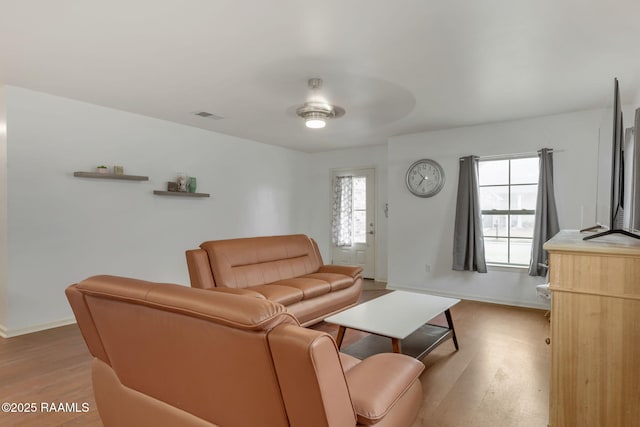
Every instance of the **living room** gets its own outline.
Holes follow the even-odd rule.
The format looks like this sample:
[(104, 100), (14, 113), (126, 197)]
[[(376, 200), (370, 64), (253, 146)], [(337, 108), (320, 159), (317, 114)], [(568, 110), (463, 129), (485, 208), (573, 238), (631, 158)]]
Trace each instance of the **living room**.
[[(595, 215), (592, 190), (597, 182), (590, 166), (596, 163), (599, 110), (393, 137), (386, 146), (307, 154), (14, 87), (4, 88), (3, 97), (10, 117), (8, 137), (9, 181), (26, 187), (27, 191), (8, 185), (5, 253), (9, 261), (4, 291), (7, 304), (1, 330), (8, 336), (74, 322), (63, 291), (68, 284), (97, 273), (121, 275), (157, 281), (189, 284), (183, 252), (205, 240), (303, 232), (317, 239), (325, 259), (329, 259), (330, 169), (355, 165), (375, 166), (378, 178), (378, 212), (376, 280), (392, 283), (399, 287), (512, 305), (544, 307), (534, 288), (542, 279), (528, 276), (525, 271), (493, 271), (486, 275), (451, 271), (456, 184), (447, 182), (439, 196), (425, 203), (404, 190), (404, 170), (414, 159), (425, 155), (424, 143), (429, 143), (428, 155), (440, 161), (448, 177), (455, 179), (458, 158), (473, 144), (475, 152), (484, 154), (535, 151), (541, 142), (565, 150), (556, 155), (556, 196), (559, 201), (559, 220), (563, 228), (584, 228)], [(173, 177), (175, 164), (197, 177), (200, 188), (212, 194), (210, 200), (168, 200), (151, 195)], [(95, 163), (125, 163), (128, 172), (155, 176), (147, 183), (105, 183), (73, 178), (72, 171), (90, 167)], [(430, 273), (425, 272), (424, 263), (433, 265)], [(382, 209), (389, 203), (389, 219)]]
[[(190, 284), (184, 253), (206, 240), (301, 233), (315, 238), (325, 261), (331, 260), (331, 176), (334, 169), (372, 166), (376, 175), (375, 216), (375, 280), (394, 288), (507, 305), (547, 309), (535, 290), (545, 279), (528, 276), (524, 269), (494, 268), (487, 275), (451, 270), (459, 157), (470, 155), (487, 156), (534, 152), (544, 147), (554, 148), (555, 192), (561, 229), (579, 229), (593, 225), (596, 214), (595, 186), (599, 128), (614, 76), (620, 79), (626, 118), (640, 105), (640, 88), (637, 77), (640, 56), (619, 48), (595, 46), (573, 40), (585, 52), (578, 71), (563, 62), (562, 73), (541, 82), (527, 95), (499, 100), (519, 111), (500, 120), (486, 113), (487, 118), (465, 123), (466, 99), (458, 92), (458, 97), (430, 107), (448, 116), (435, 127), (396, 133), (375, 144), (327, 145), (328, 149), (310, 148), (302, 138), (297, 149), (215, 130), (216, 122), (199, 122), (191, 115), (181, 123), (139, 112), (148, 99), (139, 102), (123, 95), (139, 83), (127, 81), (126, 57), (111, 58), (112, 70), (91, 80), (84, 76), (95, 72), (83, 49), (73, 50), (71, 41), (61, 37), (51, 43), (69, 43), (70, 64), (84, 66), (71, 70), (53, 58), (41, 58), (48, 74), (73, 73), (79, 86), (92, 84), (97, 89), (80, 99), (66, 81), (44, 80), (33, 56), (6, 53), (12, 50), (37, 51), (24, 33), (14, 28), (24, 10), (14, 3), (14, 20), (4, 37), (2, 59), (5, 71), (0, 76), (0, 229), (0, 334), (4, 339), (75, 323), (75, 319), (63, 292), (67, 286), (95, 274), (110, 274), (166, 283)], [(436, 159), (447, 177), (440, 193), (430, 199), (415, 198), (405, 187), (405, 172), (411, 163), (422, 158)], [(178, 199), (155, 196), (181, 171), (197, 178), (198, 190), (211, 194), (207, 199)], [(120, 182), (75, 178), (72, 172), (91, 169), (100, 164), (123, 165), (127, 174), (149, 176), (145, 182)], [(350, 62), (321, 53), (298, 68), (303, 95), (308, 72), (336, 75), (350, 66)], [(167, 82), (164, 96), (149, 92), (151, 102), (166, 103), (179, 92), (196, 93), (202, 89), (189, 86), (189, 75)], [(480, 89), (490, 92), (501, 79), (526, 93), (515, 78), (502, 75), (488, 79)], [(581, 28), (586, 28), (609, 3), (595, 2)], [(520, 108), (524, 104), (549, 96), (548, 109)], [(560, 105), (553, 103), (591, 87), (589, 96)], [(252, 126), (235, 111), (226, 120), (239, 128)], [(235, 67), (229, 67), (218, 85), (243, 85), (230, 79)], [(183, 108), (185, 115), (203, 106), (186, 104), (182, 98), (174, 109)], [(298, 117), (287, 117), (287, 125), (309, 132)], [(343, 117), (327, 122), (327, 127), (349, 120), (350, 110)], [(618, 55), (605, 66), (600, 60), (613, 50)], [(638, 6), (628, 3), (626, 12), (607, 15), (620, 18)], [(512, 63), (509, 72), (519, 73), (524, 61)], [(561, 54), (554, 50), (548, 65), (554, 67)], [(325, 138), (337, 141), (346, 134), (338, 133)], [(427, 79), (432, 68), (416, 71)], [(283, 117), (290, 104), (276, 107)], [(31, 29), (39, 20), (22, 21)], [(159, 64), (151, 57), (149, 73)], [(372, 14), (371, 21), (380, 24), (381, 16)], [(585, 73), (583, 87), (574, 81)], [(429, 98), (418, 98), (415, 103), (429, 103)], [(340, 6), (332, 3), (331, 10), (335, 15)], [(271, 61), (264, 73), (274, 73)], [(384, 134), (385, 125), (372, 128)], [(457, 44), (444, 36), (443, 43)], [(329, 62), (346, 61), (335, 67)], [(65, 13), (50, 11), (56, 17)]]

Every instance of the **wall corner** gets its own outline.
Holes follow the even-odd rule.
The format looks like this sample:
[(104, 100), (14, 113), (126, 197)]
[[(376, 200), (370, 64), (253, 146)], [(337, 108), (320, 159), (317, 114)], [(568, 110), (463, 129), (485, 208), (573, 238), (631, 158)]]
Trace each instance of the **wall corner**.
[(7, 175), (7, 159), (8, 155), (7, 148), (7, 86), (0, 86), (0, 336), (6, 336), (7, 325), (8, 321), (8, 301), (7, 297), (8, 291), (8, 240), (7, 236), (8, 230)]

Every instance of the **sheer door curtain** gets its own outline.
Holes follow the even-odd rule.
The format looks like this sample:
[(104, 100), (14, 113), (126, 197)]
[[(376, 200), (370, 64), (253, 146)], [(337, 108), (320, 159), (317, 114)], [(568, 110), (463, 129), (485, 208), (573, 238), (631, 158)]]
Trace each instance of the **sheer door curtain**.
[(351, 176), (339, 176), (335, 178), (333, 193), (332, 232), (332, 243), (336, 246), (343, 247), (352, 245), (352, 225), (353, 209), (352, 202), (353, 180)]

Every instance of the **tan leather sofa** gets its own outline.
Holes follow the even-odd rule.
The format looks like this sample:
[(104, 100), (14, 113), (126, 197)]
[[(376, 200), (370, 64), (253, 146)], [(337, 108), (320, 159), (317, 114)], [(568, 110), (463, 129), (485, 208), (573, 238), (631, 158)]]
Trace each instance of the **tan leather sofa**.
[(208, 241), (201, 244), (199, 249), (187, 250), (186, 255), (190, 278), (192, 287), (215, 290), (267, 299), (285, 305), (304, 327), (322, 320), (332, 314), (356, 304), (362, 291), (362, 269), (358, 267), (324, 264), (316, 242), (304, 234), (274, 236)]
[(169, 284), (162, 284), (111, 276), (95, 276), (67, 288), (66, 294), (92, 356), (92, 380), (98, 410), (105, 426), (248, 427), (340, 427), (374, 425), (380, 427), (410, 427), (422, 402), (422, 389), (418, 378), (424, 367), (423, 363), (404, 355), (389, 353), (376, 355), (361, 361), (338, 352), (333, 338), (326, 333), (301, 327), (295, 318), (280, 304), (263, 299), (251, 298)]

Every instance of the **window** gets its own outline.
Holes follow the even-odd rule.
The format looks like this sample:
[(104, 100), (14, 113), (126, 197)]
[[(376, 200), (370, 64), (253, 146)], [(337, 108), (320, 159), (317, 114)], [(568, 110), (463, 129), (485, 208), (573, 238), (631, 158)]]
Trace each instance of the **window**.
[(528, 266), (530, 261), (535, 218), (539, 168), (539, 157), (526, 157), (495, 160), (479, 160), (479, 184), (480, 206), (483, 226), (485, 257), (487, 264), (497, 265)]

